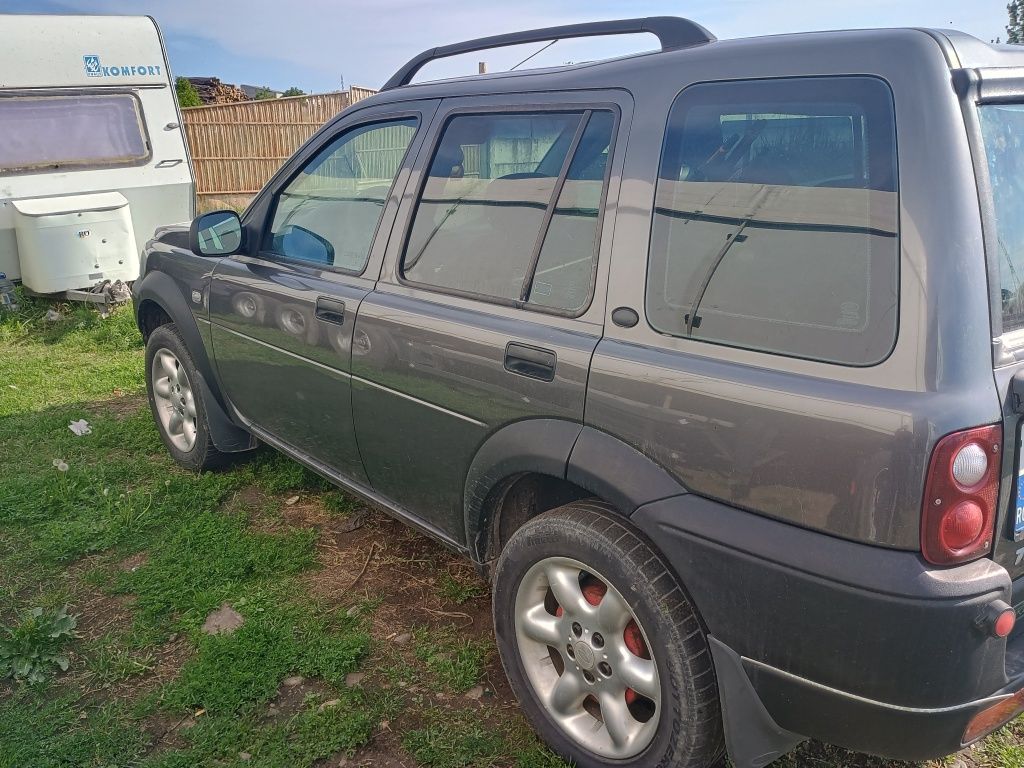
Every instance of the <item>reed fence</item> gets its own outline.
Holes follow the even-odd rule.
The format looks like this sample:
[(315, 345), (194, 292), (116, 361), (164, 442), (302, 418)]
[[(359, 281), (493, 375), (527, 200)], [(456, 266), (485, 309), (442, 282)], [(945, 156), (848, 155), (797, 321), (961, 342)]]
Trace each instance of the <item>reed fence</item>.
[(220, 207), (240, 208), (263, 186), (286, 159), (322, 125), (350, 105), (375, 93), (372, 89), (352, 87), (349, 91), (188, 108), (182, 110), (184, 125), (196, 177), (197, 206), (200, 211)]

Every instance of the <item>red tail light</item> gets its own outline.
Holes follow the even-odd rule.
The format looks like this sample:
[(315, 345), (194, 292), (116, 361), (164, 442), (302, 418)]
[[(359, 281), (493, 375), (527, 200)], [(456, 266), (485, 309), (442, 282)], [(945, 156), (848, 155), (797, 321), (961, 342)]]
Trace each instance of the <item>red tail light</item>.
[(932, 564), (947, 565), (962, 563), (984, 555), (991, 549), (999, 484), (1002, 429), (998, 424), (951, 434), (940, 440), (933, 451), (927, 477), (923, 502), (921, 538), (922, 554)]

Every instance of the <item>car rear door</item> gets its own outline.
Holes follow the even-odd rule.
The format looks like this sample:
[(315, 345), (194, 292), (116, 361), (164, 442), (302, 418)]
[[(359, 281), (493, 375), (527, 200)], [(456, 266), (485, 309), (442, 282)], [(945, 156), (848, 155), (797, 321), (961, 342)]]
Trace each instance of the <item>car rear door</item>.
[(308, 143), (267, 186), (245, 215), (247, 252), (222, 260), (212, 276), (209, 301), (215, 362), (223, 389), (235, 410), (262, 437), (281, 444), (357, 483), (366, 483), (352, 425), (350, 373), (352, 336), (357, 307), (379, 276), (384, 248), (408, 174), (409, 165), (436, 104), (435, 100), (361, 109)]
[(577, 92), (570, 95), (530, 94), (454, 99), (443, 102), (431, 130), (430, 147), (417, 162), (377, 288), (360, 304), (353, 345), (353, 408), (359, 449), (372, 487), (448, 539), (463, 540), (463, 488), (468, 467), (484, 438), (504, 425), (523, 419), (556, 418), (581, 423), (591, 354), (601, 336), (608, 251), (619, 182), (619, 165), (633, 102), (623, 92)]

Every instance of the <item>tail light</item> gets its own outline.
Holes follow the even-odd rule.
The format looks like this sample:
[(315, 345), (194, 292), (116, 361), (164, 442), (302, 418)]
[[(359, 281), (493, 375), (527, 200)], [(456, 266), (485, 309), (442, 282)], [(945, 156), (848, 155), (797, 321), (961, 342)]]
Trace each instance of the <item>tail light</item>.
[(992, 546), (1000, 470), (1001, 425), (992, 425), (955, 433), (940, 439), (933, 452), (927, 476), (923, 504), (921, 538), (922, 554), (927, 561), (937, 565), (951, 565), (966, 562), (986, 554)]

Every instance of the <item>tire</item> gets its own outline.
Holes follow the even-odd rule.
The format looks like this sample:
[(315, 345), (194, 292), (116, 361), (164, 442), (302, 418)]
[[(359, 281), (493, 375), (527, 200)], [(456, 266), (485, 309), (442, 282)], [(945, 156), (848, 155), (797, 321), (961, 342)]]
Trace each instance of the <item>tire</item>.
[(151, 411), (162, 440), (175, 461), (184, 468), (198, 472), (222, 465), (227, 458), (214, 447), (210, 434), (200, 382), (200, 375), (186, 346), (173, 323), (157, 327), (149, 336), (146, 346), (146, 382)]
[(557, 753), (582, 768), (707, 768), (717, 762), (724, 751), (718, 688), (704, 628), (694, 606), (659, 553), (606, 504), (586, 499), (540, 515), (518, 529), (502, 552), (495, 571), (493, 610), (497, 643), (506, 674), (526, 716), (543, 740)]

